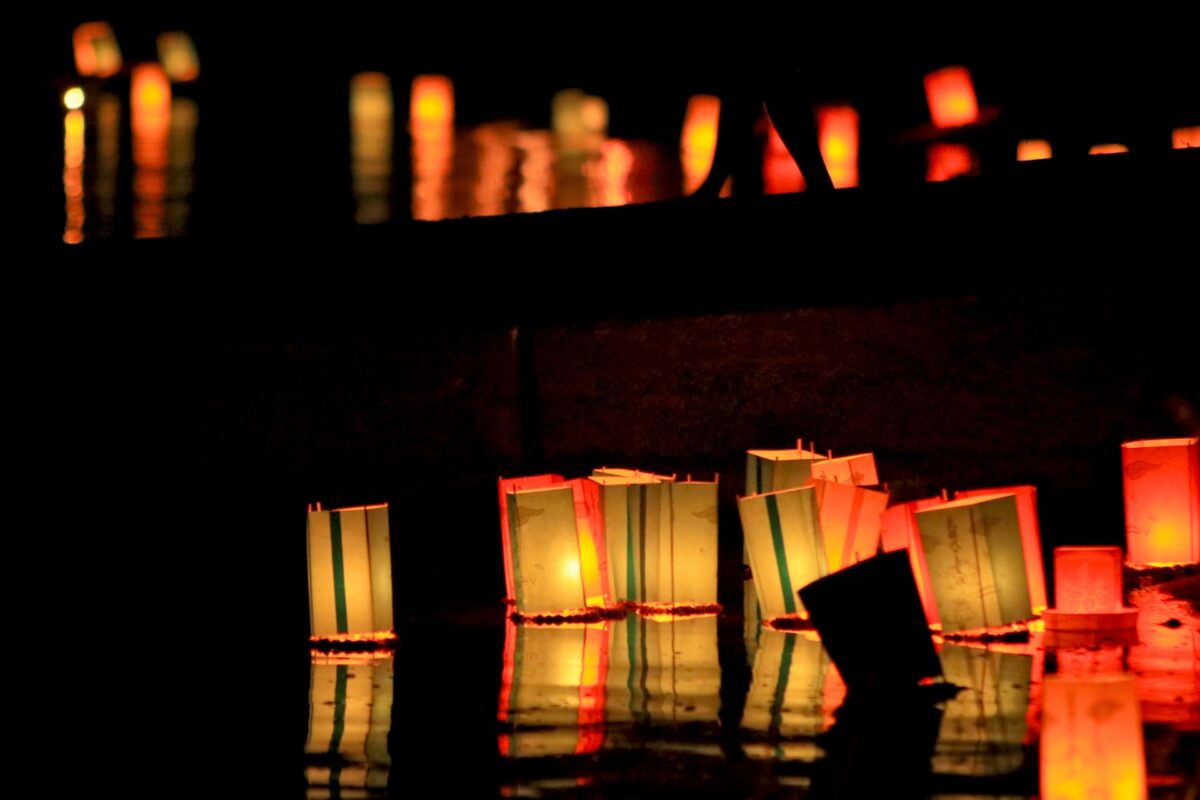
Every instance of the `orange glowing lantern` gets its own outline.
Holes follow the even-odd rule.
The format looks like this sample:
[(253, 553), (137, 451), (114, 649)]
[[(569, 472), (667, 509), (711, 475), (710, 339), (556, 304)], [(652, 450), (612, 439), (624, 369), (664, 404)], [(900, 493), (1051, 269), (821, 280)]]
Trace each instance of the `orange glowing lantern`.
[(386, 790), (391, 762), (388, 746), (393, 698), (394, 672), (393, 660), (389, 652), (383, 659), (360, 654), (332, 659), (314, 657), (309, 690), (309, 727), (305, 750), (308, 762), (305, 769), (309, 797), (337, 797), (354, 796), (354, 792), (374, 793)]
[(609, 606), (612, 598), (598, 483), (587, 479), (565, 480), (556, 474), (500, 480), (501, 526), (505, 549), (506, 585), (519, 617), (546, 617), (559, 620), (598, 618), (601, 610)]
[(977, 175), (979, 171), (978, 164), (974, 150), (967, 144), (941, 142), (931, 144), (927, 150), (927, 163), (926, 180), (930, 182), (943, 182), (957, 178)]
[(934, 497), (893, 505), (881, 515), (881, 546), (886, 553), (907, 549), (915, 581), (921, 598), (927, 621), (931, 626), (940, 629), (940, 622), (928, 567), (916, 518), (916, 512), (935, 507), (947, 501), (942, 497)]
[(1172, 149), (1200, 148), (1200, 126), (1175, 128), (1172, 133)]
[(454, 123), (454, 91), (451, 79), (441, 75), (420, 75), (414, 78), (411, 86), (409, 123), (412, 136), (418, 139), (444, 138), (452, 134)]
[(156, 40), (156, 44), (160, 62), (171, 81), (177, 83), (195, 81), (200, 75), (199, 61), (194, 42), (188, 33), (181, 31), (174, 31), (161, 33)]
[(1052, 156), (1052, 149), (1050, 144), (1047, 140), (1041, 139), (1031, 139), (1018, 141), (1017, 152), (1017, 161), (1022, 162), (1029, 161), (1050, 159)]
[(1101, 674), (1085, 677), (1052, 675), (1045, 678), (1040, 753), (1041, 770), (1040, 783), (1042, 800), (1091, 800), (1096, 797), (1117, 800), (1143, 800), (1147, 797), (1146, 770), (1142, 729), (1134, 675)]
[(944, 644), (939, 654), (945, 679), (963, 689), (946, 703), (932, 765), (936, 773), (978, 776), (1002, 775), (1018, 769), (1024, 761), (1024, 746), (1028, 731), (1027, 710), (1029, 706), (1033, 673), (1033, 658), (1029, 655), (1002, 652), (992, 649)]
[(833, 184), (835, 188), (857, 187), (858, 181), (859, 117), (856, 110), (849, 106), (830, 106), (817, 108), (817, 117), (819, 148)]
[(856, 486), (873, 486), (879, 483), (874, 457), (872, 453), (862, 453), (848, 456), (811, 461), (811, 475), (813, 479), (850, 484)]
[(502, 756), (517, 758), (571, 755), (595, 752), (603, 745), (608, 667), (609, 632), (604, 624), (536, 625), (518, 624), (511, 620), (507, 621), (498, 720), (510, 730), (500, 735), (498, 744)]
[(1200, 562), (1200, 437), (1127, 442), (1122, 445), (1122, 454), (1128, 563), (1137, 566), (1153, 566)]
[(105, 78), (116, 74), (122, 69), (122, 56), (113, 30), (107, 22), (95, 21), (82, 24), (76, 27), (73, 33), (73, 47), (76, 70), (79, 75), (85, 77)]
[(681, 136), (681, 156), (684, 174), (684, 191), (689, 194), (702, 184), (711, 167), (716, 150), (720, 109), (720, 99), (710, 95), (697, 95), (689, 98)]
[(391, 552), (387, 504), (324, 511), (318, 506), (309, 509), (307, 521), (309, 594), (312, 640), (319, 642), (346, 643), (382, 643), (393, 639)]
[(165, 136), (169, 125), (171, 98), (171, 88), (165, 72), (160, 65), (152, 63), (137, 64), (132, 70), (130, 95), (132, 114), (132, 124), (135, 143), (135, 160), (138, 160), (136, 143), (139, 138), (146, 140)]
[[(812, 484), (816, 493), (822, 537), (826, 550), (828, 572), (832, 572), (875, 555), (879, 551), (881, 524), (881, 517), (887, 506), (889, 496), (884, 492), (870, 490), (852, 484), (813, 479)], [(816, 462), (815, 466), (829, 462)]]
[(563, 152), (574, 153), (597, 150), (607, 133), (609, 114), (607, 102), (602, 98), (589, 95), (579, 89), (568, 89), (556, 93), (552, 99), (552, 128), (559, 147)]
[(1033, 616), (1016, 497), (1012, 494), (992, 494), (943, 503), (915, 514), (940, 622), (944, 632), (974, 631), (1023, 622)]
[(796, 594), (801, 587), (827, 574), (827, 550), (822, 534), (818, 510), (817, 490), (811, 486), (738, 498), (738, 504), (757, 597), (762, 618), (767, 621), (781, 617), (806, 616)]
[(963, 490), (955, 492), (955, 498), (959, 499), (997, 494), (1013, 494), (1016, 500), (1022, 548), (1026, 569), (1026, 577), (1033, 614), (1041, 614), (1048, 606), (1036, 496), (1036, 487), (1032, 485), (1016, 485), (1018, 486)]
[(132, 155), (135, 169), (133, 178), (135, 238), (152, 238), (166, 235), (165, 218), (165, 203), (168, 191), (169, 138), (171, 119), (171, 86), (163, 69), (157, 62), (133, 66), (130, 89), (132, 144)]
[(717, 723), (720, 705), (720, 666), (717, 645), (717, 619), (715, 615), (691, 618), (652, 619), (635, 615), (609, 622), (608, 664), (605, 722), (648, 722), (672, 724)]
[(1119, 547), (1060, 547), (1055, 549), (1055, 593), (1056, 607), (1047, 611), (1044, 616), (1047, 630), (1102, 630), (1116, 628), (1129, 628), (1136, 625), (1137, 609), (1123, 607), (1122, 592), (1122, 555)]
[(766, 194), (794, 193), (806, 190), (806, 182), (798, 166), (792, 157), (774, 124), (768, 119), (767, 141), (764, 150), (763, 173), (763, 189)]
[(1129, 149), (1126, 145), (1118, 143), (1105, 143), (1092, 146), (1087, 153), (1090, 155), (1106, 155), (1128, 153)]
[(951, 66), (929, 73), (923, 79), (933, 125), (938, 128), (952, 128), (972, 124), (979, 120), (979, 111), (975, 91), (969, 70), (962, 66)]
[(765, 740), (744, 742), (743, 748), (750, 757), (778, 760), (816, 761), (822, 754), (813, 739), (826, 728), (826, 683), (836, 672), (818, 637), (810, 632), (794, 633), (766, 629), (761, 632), (759, 646), (754, 658), (751, 682), (741, 723), (745, 737)]

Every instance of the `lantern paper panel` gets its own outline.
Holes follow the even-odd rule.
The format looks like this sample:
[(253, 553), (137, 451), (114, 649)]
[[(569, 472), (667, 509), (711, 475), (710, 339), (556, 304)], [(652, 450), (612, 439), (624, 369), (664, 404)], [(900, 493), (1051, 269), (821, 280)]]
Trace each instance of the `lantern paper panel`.
[(121, 70), (123, 62), (119, 46), (114, 31), (108, 22), (94, 21), (81, 24), (73, 31), (73, 47), (76, 70), (80, 76), (102, 78), (111, 77)]
[(720, 704), (720, 667), (717, 646), (717, 616), (656, 620), (634, 615), (609, 622), (608, 676), (606, 693), (605, 720), (611, 723), (717, 723)]
[(825, 456), (798, 448), (781, 450), (747, 450), (746, 495), (751, 495), (801, 487), (812, 478), (812, 466), (815, 461), (825, 460)]
[(818, 515), (816, 491), (811, 485), (802, 488), (739, 498), (739, 509), (761, 614), (764, 620), (803, 613), (803, 608), (796, 594), (799, 588), (827, 573), (826, 552)]
[(1122, 457), (1128, 563), (1135, 565), (1163, 565), (1200, 562), (1200, 437), (1127, 442), (1122, 445)]
[(996, 494), (1014, 494), (1016, 500), (1022, 547), (1026, 568), (1026, 576), (1033, 612), (1038, 615), (1048, 607), (1036, 495), (1036, 487), (1032, 485), (1016, 485), (1018, 486), (955, 491), (955, 499), (961, 499)]
[(1046, 630), (1101, 630), (1136, 627), (1137, 610), (1123, 607), (1122, 554), (1119, 547), (1060, 547), (1055, 549), (1055, 594), (1056, 606), (1045, 613)]
[(341, 661), (314, 661), (311, 669), (308, 736), (305, 747), (308, 762), (305, 771), (309, 797), (329, 797), (350, 796), (353, 789), (364, 796), (374, 796), (386, 791), (391, 761), (388, 749), (388, 737), (391, 727), (394, 675), (393, 659), (390, 654), (383, 658), (361, 656)]
[(742, 729), (763, 735), (765, 743), (747, 742), (744, 746), (748, 755), (774, 759), (813, 761), (820, 757), (821, 751), (811, 739), (826, 729), (829, 706), (826, 690), (827, 681), (837, 674), (819, 639), (810, 634), (786, 632), (765, 629), (762, 633), (753, 664), (752, 679), (742, 718)]
[(326, 511), (309, 510), (307, 520), (308, 563), (311, 633), (313, 640), (349, 641), (393, 638), (391, 551), (387, 504)]
[(826, 548), (827, 570), (832, 572), (875, 555), (879, 550), (882, 513), (887, 509), (888, 497), (886, 493), (862, 488), (858, 485), (813, 479), (812, 484), (816, 494), (822, 537)]
[(947, 501), (942, 496), (901, 503), (888, 508), (881, 516), (881, 544), (884, 552), (907, 551), (928, 624), (941, 628), (935, 599), (932, 589), (932, 584), (916, 519), (916, 512), (938, 506)]
[(915, 513), (943, 632), (972, 631), (1026, 621), (1033, 615), (1031, 604), (1015, 494), (987, 495), (949, 502)]
[(1146, 772), (1142, 727), (1134, 675), (1101, 674), (1086, 677), (1050, 675), (1045, 678), (1040, 753), (1041, 770), (1040, 781), (1042, 800), (1092, 800), (1097, 797), (1118, 800), (1142, 800), (1147, 797)]
[(512, 531), (510, 527), (508, 499), (510, 494), (520, 491), (561, 486), (565, 481), (563, 476), (555, 474), (538, 475), (506, 479), (501, 477), (498, 482), (498, 494), (506, 586), (506, 597), (511, 601), (516, 597), (515, 576), (512, 561)]
[(936, 128), (952, 128), (977, 122), (979, 118), (979, 110), (973, 82), (969, 70), (963, 66), (949, 66), (925, 75), (924, 84), (932, 121)]
[(1017, 770), (1024, 761), (1023, 745), (1028, 735), (1027, 711), (1030, 704), (1033, 658), (1029, 655), (1000, 652), (993, 649), (944, 644), (939, 655), (946, 681), (964, 688), (946, 703), (933, 760), (933, 768), (936, 773), (978, 776), (1000, 775)]
[(873, 453), (862, 453), (853, 455), (814, 461), (811, 464), (811, 478), (816, 479), (851, 484), (857, 486), (871, 486), (878, 485), (879, 481)]
[(603, 745), (609, 635), (605, 624), (531, 625), (517, 623), (510, 619), (507, 623), (498, 718), (509, 729), (498, 738), (501, 755), (515, 758), (571, 755), (595, 752)]

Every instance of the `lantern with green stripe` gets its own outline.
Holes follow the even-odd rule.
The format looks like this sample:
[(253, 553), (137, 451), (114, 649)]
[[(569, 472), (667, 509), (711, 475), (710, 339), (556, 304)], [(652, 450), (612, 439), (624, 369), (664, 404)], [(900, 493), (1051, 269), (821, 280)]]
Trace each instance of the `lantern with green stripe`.
[(819, 639), (809, 634), (766, 630), (761, 631), (759, 645), (754, 658), (751, 682), (741, 723), (744, 733), (744, 750), (751, 758), (814, 761), (822, 754), (813, 739), (827, 728), (828, 718), (845, 693), (833, 666)]
[(799, 589), (827, 573), (827, 555), (819, 521), (816, 489), (810, 486), (739, 498), (738, 504), (758, 600), (763, 620), (768, 621), (777, 617), (804, 615), (804, 610), (796, 594)]
[(308, 561), (311, 638), (319, 642), (384, 642), (393, 639), (391, 556), (387, 504), (323, 511), (319, 506), (309, 509), (307, 523)]
[(825, 456), (798, 447), (794, 449), (772, 450), (747, 450), (746, 496), (801, 487), (812, 478), (814, 462), (824, 460)]
[(393, 660), (390, 652), (381, 651), (382, 657), (365, 654), (332, 658), (315, 657), (311, 669), (305, 776), (308, 787), (307, 796), (312, 798), (331, 797), (369, 796), (386, 790), (391, 763), (388, 746), (393, 696)]
[(650, 618), (643, 615), (631, 615), (623, 619), (609, 622), (608, 671), (605, 720), (611, 723), (717, 724), (719, 718), (721, 674), (717, 644), (717, 619), (716, 615), (689, 617)]

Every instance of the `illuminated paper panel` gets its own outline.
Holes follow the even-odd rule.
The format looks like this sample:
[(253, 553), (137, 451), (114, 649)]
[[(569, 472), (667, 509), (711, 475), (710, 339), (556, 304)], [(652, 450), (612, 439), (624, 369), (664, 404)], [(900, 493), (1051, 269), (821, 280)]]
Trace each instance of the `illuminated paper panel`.
[(625, 477), (594, 476), (592, 480), (599, 485), (600, 499), (605, 525), (605, 536), (614, 597), (622, 601), (643, 602), (662, 600), (659, 555), (662, 516), (661, 507), (665, 486), (649, 476)]
[(514, 595), (517, 611), (521, 613), (550, 613), (583, 609), (587, 604), (581, 565), (580, 543), (576, 524), (575, 501), (571, 487), (565, 485), (560, 487), (519, 491), (509, 494), (507, 502), (514, 581)]
[(1042, 800), (1091, 800), (1098, 798), (1117, 800), (1142, 800), (1147, 797), (1145, 758), (1142, 728), (1134, 675), (1099, 674), (1090, 677), (1053, 675), (1045, 677), (1040, 752), (1041, 771), (1040, 782)]
[(1200, 562), (1200, 437), (1128, 442), (1122, 445), (1122, 456), (1128, 562), (1135, 565), (1159, 565)]
[(864, 453), (835, 458), (813, 461), (811, 467), (811, 478), (816, 479), (861, 486), (871, 486), (878, 485), (879, 481), (873, 453)]
[(826, 550), (827, 571), (832, 572), (875, 555), (879, 549), (882, 513), (886, 510), (888, 497), (886, 493), (865, 489), (849, 483), (838, 483), (813, 479), (812, 484), (816, 494), (821, 531)]
[(671, 589), (669, 602), (690, 605), (713, 604), (717, 602), (718, 528), (718, 486), (716, 482), (689, 482), (668, 484), (672, 519), (669, 549), (671, 556)]
[(996, 494), (1012, 494), (1016, 496), (1017, 509), (1031, 605), (1035, 614), (1044, 611), (1047, 606), (1047, 598), (1035, 485), (1018, 485), (1017, 486), (967, 490), (955, 492), (956, 499), (968, 498)]
[(798, 449), (785, 450), (748, 450), (746, 481), (746, 494), (751, 495), (801, 487), (813, 477), (812, 466), (814, 461), (824, 460), (824, 456)]
[(826, 548), (822, 538), (817, 508), (816, 489), (809, 487), (739, 498), (739, 509), (754, 578), (755, 587), (763, 619), (799, 613), (803, 610), (796, 593), (798, 589), (827, 573)]
[(325, 511), (309, 511), (307, 524), (311, 635), (318, 639), (338, 639), (390, 632), (393, 628), (390, 541), (387, 505)]
[(1091, 613), (1120, 612), (1123, 607), (1122, 584), (1122, 553), (1119, 547), (1060, 547), (1055, 549), (1055, 606), (1057, 611), (1063, 613)]

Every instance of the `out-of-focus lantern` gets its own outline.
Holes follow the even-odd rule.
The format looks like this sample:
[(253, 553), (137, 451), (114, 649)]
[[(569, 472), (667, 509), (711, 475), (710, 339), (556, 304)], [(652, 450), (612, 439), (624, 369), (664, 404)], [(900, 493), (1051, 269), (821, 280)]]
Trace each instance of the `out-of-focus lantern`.
[(916, 517), (917, 512), (940, 505), (947, 500), (943, 497), (933, 497), (897, 504), (887, 509), (881, 516), (881, 544), (885, 552), (904, 550), (908, 552), (912, 569), (928, 624), (940, 629), (940, 619), (922, 543)]
[(556, 475), (500, 480), (501, 527), (505, 551), (506, 585), (517, 615), (524, 617), (544, 617), (564, 620), (596, 617), (610, 604), (611, 592), (598, 483), (587, 479), (566, 480)]
[(873, 453), (864, 453), (847, 456), (811, 461), (811, 477), (815, 479), (850, 484), (857, 486), (871, 486), (878, 485), (879, 481)]
[(157, 37), (156, 42), (159, 60), (171, 81), (176, 83), (193, 81), (199, 77), (200, 71), (199, 61), (194, 42), (188, 33), (181, 31), (163, 32)]
[(800, 446), (794, 449), (772, 450), (747, 450), (746, 491), (747, 495), (778, 491), (801, 487), (813, 478), (813, 462), (823, 460), (827, 457), (804, 449)]
[(602, 98), (589, 95), (577, 88), (561, 90), (552, 97), (551, 112), (552, 128), (559, 147), (563, 152), (574, 153), (597, 150), (607, 134), (609, 113), (607, 102)]
[(440, 75), (419, 75), (414, 78), (411, 86), (409, 123), (412, 136), (417, 139), (443, 138), (453, 132), (455, 111), (453, 83), (449, 77)]
[(969, 70), (962, 66), (950, 66), (927, 74), (924, 78), (924, 84), (932, 121), (936, 128), (954, 128), (978, 122), (979, 110), (972, 79)]
[(927, 163), (926, 180), (930, 182), (944, 182), (955, 178), (972, 176), (980, 173), (975, 151), (968, 145), (959, 143), (939, 142), (930, 145), (927, 150)]
[(1040, 752), (1040, 797), (1044, 800), (1090, 800), (1095, 797), (1115, 800), (1142, 800), (1147, 797), (1146, 770), (1142, 728), (1134, 675), (1101, 674), (1086, 677), (1053, 675), (1045, 677)]
[(312, 641), (339, 643), (378, 643), (393, 640), (391, 551), (387, 504), (324, 511), (318, 506), (309, 510), (307, 518), (308, 565), (311, 632)]
[(1200, 148), (1200, 126), (1185, 127), (1175, 128), (1172, 133), (1172, 149)]
[(762, 631), (752, 670), (752, 679), (741, 721), (743, 730), (752, 732), (765, 741), (745, 741), (743, 747), (749, 756), (776, 760), (816, 760), (822, 754), (812, 739), (826, 728), (826, 685), (830, 675), (836, 673), (819, 639), (810, 632), (786, 632), (767, 629)]
[(1116, 628), (1129, 628), (1136, 625), (1137, 608), (1123, 608), (1122, 589), (1122, 555), (1119, 547), (1060, 547), (1055, 549), (1055, 608), (1045, 611), (1044, 618), (1047, 630), (1102, 630)]
[(64, 154), (63, 185), (65, 201), (65, 225), (63, 239), (66, 244), (78, 244), (84, 237), (83, 227), (85, 218), (84, 191), (85, 132), (86, 126), (84, 113), (81, 109), (84, 99), (82, 90), (76, 87), (67, 91), (63, 98), (68, 110), (64, 118)]
[(76, 70), (79, 75), (85, 77), (105, 78), (116, 74), (122, 69), (122, 56), (113, 30), (107, 22), (95, 21), (78, 25), (73, 32), (73, 47)]
[(1041, 139), (1031, 139), (1018, 141), (1017, 152), (1017, 161), (1022, 162), (1027, 161), (1044, 160), (1052, 158), (1052, 149), (1050, 144), (1047, 140)]
[(1039, 614), (1048, 607), (1036, 495), (1036, 487), (1032, 485), (1019, 485), (1015, 486), (955, 491), (955, 499), (960, 499), (997, 494), (1011, 494), (1015, 496), (1021, 537), (1022, 548), (1026, 569), (1026, 577), (1033, 614)]
[(1128, 563), (1137, 566), (1152, 566), (1200, 562), (1200, 437), (1126, 442), (1122, 446), (1122, 456)]
[(161, 66), (156, 63), (136, 64), (132, 69), (130, 87), (132, 144), (134, 209), (134, 238), (156, 238), (167, 234), (165, 222), (165, 204), (168, 192), (169, 141), (172, 101), (170, 84)]
[(311, 670), (308, 737), (305, 748), (308, 762), (305, 771), (309, 797), (320, 798), (354, 796), (353, 790), (374, 794), (386, 790), (391, 761), (388, 746), (388, 737), (391, 725), (394, 675), (393, 657), (388, 653), (380, 657), (363, 654), (333, 658), (314, 658)]
[(879, 549), (881, 524), (881, 517), (887, 506), (888, 496), (885, 492), (875, 491), (855, 485), (822, 480), (813, 480), (812, 484), (816, 493), (821, 534), (826, 550), (828, 572), (832, 572), (875, 555)]
[(1092, 146), (1087, 153), (1090, 155), (1106, 155), (1128, 153), (1129, 149), (1126, 145), (1118, 143), (1105, 143)]
[(1030, 699), (1033, 658), (1028, 655), (1002, 652), (992, 649), (944, 644), (941, 649), (940, 658), (946, 680), (963, 689), (946, 703), (933, 761), (934, 773), (983, 777), (1008, 773), (1020, 768), (1024, 760), (1023, 746), (1028, 734), (1027, 711)]
[(826, 549), (821, 532), (816, 489), (810, 486), (744, 497), (738, 499), (739, 510), (762, 618), (767, 621), (780, 617), (805, 615), (796, 593), (799, 588), (828, 573)]
[(604, 624), (533, 625), (516, 623), (509, 619), (507, 623), (498, 719), (510, 729), (500, 735), (498, 744), (502, 755), (516, 758), (594, 753), (603, 744), (608, 664), (609, 632)]
[(609, 622), (608, 671), (604, 718), (606, 722), (663, 723), (670, 724), (717, 723), (720, 705), (720, 668), (717, 645), (717, 616), (687, 618), (653, 619), (635, 615)]
[(393, 98), (390, 80), (387, 75), (377, 72), (365, 72), (353, 76), (350, 85), (351, 144), (351, 167), (353, 188), (356, 204), (355, 221), (360, 224), (372, 224), (386, 221), (390, 216), (390, 197), (393, 162)]
[(859, 115), (852, 106), (824, 106), (817, 109), (817, 120), (819, 148), (834, 187), (839, 188), (849, 188), (858, 186)]
[(945, 633), (978, 630), (1024, 622), (1033, 615), (1022, 543), (1016, 496), (1011, 493), (972, 497), (941, 504), (915, 514), (942, 629)]
[(716, 150), (720, 109), (720, 99), (710, 95), (697, 95), (689, 98), (682, 130), (680, 147), (684, 176), (684, 191), (689, 194), (702, 184), (711, 167)]
[(763, 189), (765, 194), (795, 193), (806, 190), (806, 182), (798, 166), (792, 157), (775, 126), (768, 118), (767, 123), (767, 137), (763, 152)]

